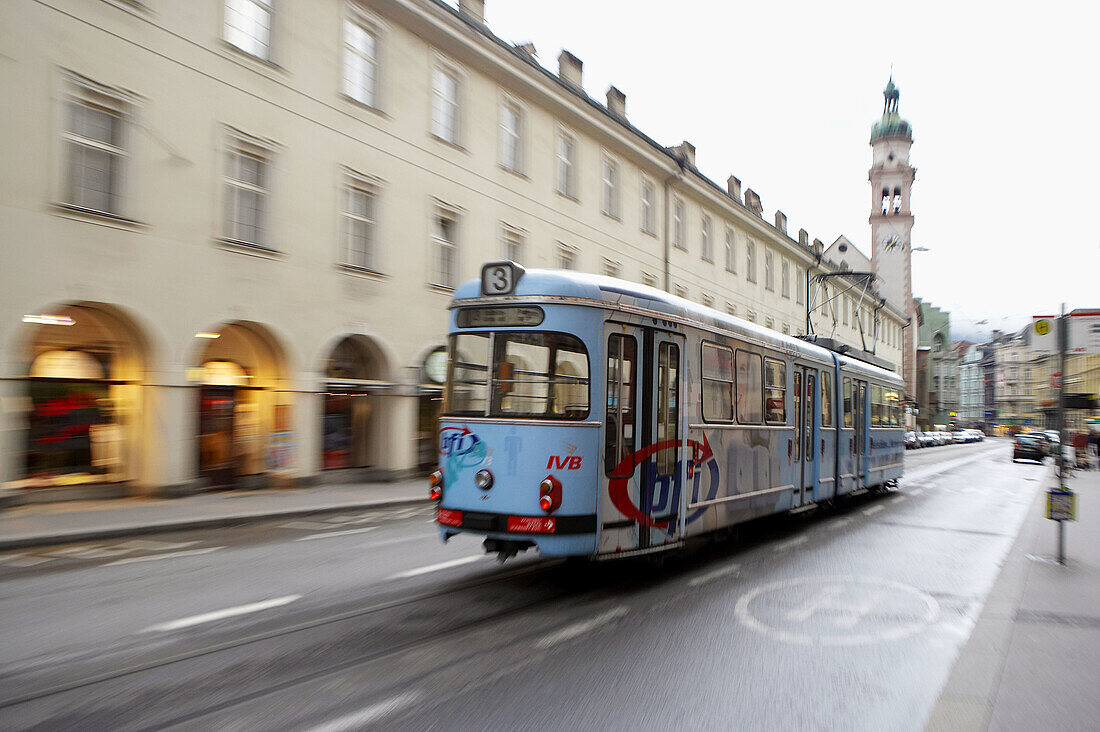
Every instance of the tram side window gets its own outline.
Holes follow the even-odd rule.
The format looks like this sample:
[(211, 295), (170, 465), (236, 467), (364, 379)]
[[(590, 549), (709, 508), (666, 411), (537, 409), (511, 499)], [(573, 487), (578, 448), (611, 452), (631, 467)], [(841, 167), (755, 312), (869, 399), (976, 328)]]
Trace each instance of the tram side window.
[(704, 420), (710, 422), (728, 422), (732, 420), (733, 384), (733, 353), (731, 349), (704, 342), (702, 346), (702, 410)]
[(576, 337), (567, 334), (543, 332), (499, 332), (493, 337), (494, 367), (491, 415), (501, 417), (584, 419), (588, 413), (588, 361), (585, 347)]
[(899, 395), (897, 391), (893, 389), (887, 388), (884, 393), (885, 405), (885, 412), (884, 416), (889, 426), (899, 426), (899, 414), (900, 410), (899, 403)]
[[(614, 333), (609, 336), (607, 352), (607, 402), (605, 428), (605, 473), (614, 476), (616, 467), (624, 460), (634, 455), (635, 425), (635, 389), (637, 378), (637, 346), (634, 337)], [(633, 472), (634, 466), (632, 462), (617, 473), (626, 476)]]
[(765, 359), (765, 395), (766, 423), (771, 424), (786, 424), (786, 367), (783, 362), (771, 359)]
[(853, 427), (853, 400), (852, 383), (851, 379), (847, 377), (843, 379), (843, 407), (844, 411), (843, 422), (844, 427), (849, 428)]
[(737, 418), (739, 423), (746, 424), (761, 424), (763, 415), (762, 403), (761, 356), (737, 349), (736, 356), (736, 400)]
[(672, 476), (675, 472), (679, 448), (674, 443), (678, 443), (679, 411), (679, 347), (675, 344), (666, 342), (660, 345), (658, 359), (657, 442), (673, 441), (674, 446), (660, 450), (657, 456), (657, 475), (662, 476)]
[(444, 413), (451, 415), (468, 416), (483, 416), (485, 412), (488, 382), (489, 348), (490, 339), (488, 333), (466, 333), (452, 336), (449, 351), (450, 357)]
[(829, 427), (833, 427), (832, 380), (832, 374), (823, 370), (821, 373), (821, 423), (822, 428)]
[(876, 385), (871, 385), (871, 424), (873, 427), (884, 426), (883, 414), (884, 410), (883, 395), (883, 387)]

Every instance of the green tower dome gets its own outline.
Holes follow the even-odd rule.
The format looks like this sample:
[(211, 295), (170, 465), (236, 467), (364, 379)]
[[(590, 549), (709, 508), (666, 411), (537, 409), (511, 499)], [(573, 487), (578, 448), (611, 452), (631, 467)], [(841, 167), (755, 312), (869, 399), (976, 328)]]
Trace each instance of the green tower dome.
[(912, 142), (912, 128), (908, 121), (901, 118), (898, 112), (898, 105), (900, 93), (891, 76), (888, 83), (883, 92), (885, 101), (883, 115), (881, 119), (873, 125), (871, 133), (871, 142), (884, 137), (900, 137)]

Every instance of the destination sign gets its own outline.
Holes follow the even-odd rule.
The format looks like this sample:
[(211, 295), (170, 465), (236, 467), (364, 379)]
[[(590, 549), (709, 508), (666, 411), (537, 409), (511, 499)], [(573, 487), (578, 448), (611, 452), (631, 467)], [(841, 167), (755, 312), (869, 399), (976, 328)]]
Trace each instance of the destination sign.
[(485, 327), (536, 326), (542, 323), (544, 318), (544, 311), (538, 307), (482, 307), (478, 308), (468, 308), (460, 310), (457, 315), (457, 325), (464, 328)]

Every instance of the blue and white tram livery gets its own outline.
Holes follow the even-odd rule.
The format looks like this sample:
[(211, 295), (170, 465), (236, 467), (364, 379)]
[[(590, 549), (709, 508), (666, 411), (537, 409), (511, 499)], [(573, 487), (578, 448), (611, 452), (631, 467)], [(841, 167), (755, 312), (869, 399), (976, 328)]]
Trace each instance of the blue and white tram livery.
[(903, 470), (902, 379), (860, 357), (787, 336), (651, 288), (605, 277), (564, 271), (525, 269), (509, 261), (483, 266), (481, 279), (459, 286), (451, 303), (448, 374), (439, 437), (440, 466), (430, 477), (442, 539), (462, 532), (485, 536), (485, 549), (506, 557), (533, 546), (547, 556), (625, 557), (677, 547), (685, 540), (766, 515), (806, 509), (843, 495), (896, 484)]

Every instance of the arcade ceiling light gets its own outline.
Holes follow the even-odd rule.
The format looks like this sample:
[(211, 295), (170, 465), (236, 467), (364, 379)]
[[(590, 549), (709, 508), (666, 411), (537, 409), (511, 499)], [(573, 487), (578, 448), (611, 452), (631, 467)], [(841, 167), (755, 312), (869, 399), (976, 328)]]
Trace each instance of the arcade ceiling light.
[(27, 323), (50, 325), (57, 325), (70, 326), (75, 325), (75, 320), (69, 316), (65, 315), (35, 314), (27, 314), (22, 317), (22, 322)]

